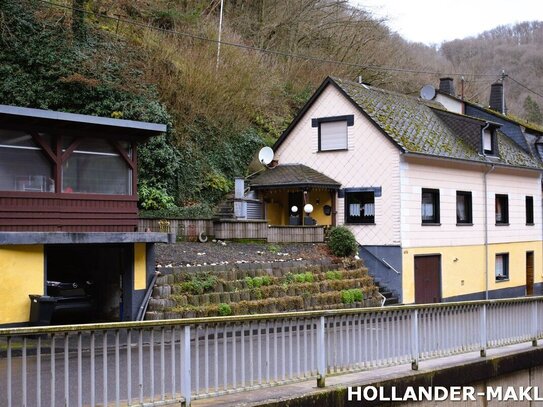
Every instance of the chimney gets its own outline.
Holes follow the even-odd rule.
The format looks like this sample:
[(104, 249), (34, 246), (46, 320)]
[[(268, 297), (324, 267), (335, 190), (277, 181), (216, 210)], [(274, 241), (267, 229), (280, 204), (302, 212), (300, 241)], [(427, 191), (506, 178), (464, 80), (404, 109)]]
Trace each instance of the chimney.
[(490, 109), (491, 109), (500, 113), (505, 114), (506, 112), (505, 100), (504, 95), (503, 82), (496, 82), (491, 85), (491, 89), (489, 103)]
[(439, 91), (450, 95), (455, 96), (454, 82), (453, 78), (447, 77), (443, 77), (445, 78), (440, 78)]

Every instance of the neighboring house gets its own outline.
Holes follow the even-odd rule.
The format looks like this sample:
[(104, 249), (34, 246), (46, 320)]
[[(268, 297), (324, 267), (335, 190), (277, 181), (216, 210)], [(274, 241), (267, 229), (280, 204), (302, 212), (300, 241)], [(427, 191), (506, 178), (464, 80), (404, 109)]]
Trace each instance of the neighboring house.
[[(153, 243), (168, 241), (165, 234), (137, 232), (138, 214), (136, 146), (150, 137), (162, 133), (167, 129), (164, 125), (0, 105), (0, 325), (12, 326), (28, 323), (30, 311), (30, 295), (52, 295), (61, 291), (68, 296), (83, 297), (91, 291), (95, 308), (92, 316), (85, 316), (99, 321), (134, 320), (155, 269)], [(77, 290), (64, 290), (48, 285), (48, 281), (71, 283), (76, 282), (79, 286)], [(88, 281), (94, 283), (84, 293), (80, 287)]]
[(484, 106), (465, 100), (460, 97), (456, 96), (454, 83), (452, 78), (441, 78), (439, 88), (436, 93), (435, 100), (443, 105), (447, 110), (490, 121), (500, 124), (500, 128), (501, 132), (510, 138), (525, 151), (538, 157), (543, 160), (543, 128), (530, 123), (525, 122), (518, 118), (514, 118), (506, 114), (506, 101), (502, 82), (496, 82), (491, 85), (491, 89), (488, 106)]
[(274, 146), (276, 166), (255, 177), (250, 183), (265, 203), (265, 212), (270, 224), (290, 224), (292, 204), (311, 203), (315, 209), (311, 216), (320, 224), (349, 226), (361, 247), (360, 252), (374, 277), (398, 293), (403, 303), (415, 303), (490, 298), (519, 296), (534, 292), (541, 293), (543, 288), (542, 261), (541, 173), (543, 166), (538, 157), (523, 149), (503, 134), (499, 123), (465, 116), (445, 110), (444, 105), (348, 81), (328, 77), (311, 98)]

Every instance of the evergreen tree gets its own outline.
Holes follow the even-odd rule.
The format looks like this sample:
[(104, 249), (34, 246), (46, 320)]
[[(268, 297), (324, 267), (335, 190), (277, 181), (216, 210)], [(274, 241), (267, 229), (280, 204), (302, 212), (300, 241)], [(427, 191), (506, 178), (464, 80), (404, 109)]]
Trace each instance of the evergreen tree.
[(535, 102), (530, 96), (526, 96), (523, 106), (525, 114), (525, 118), (529, 121), (538, 124), (543, 124), (543, 115), (537, 102)]

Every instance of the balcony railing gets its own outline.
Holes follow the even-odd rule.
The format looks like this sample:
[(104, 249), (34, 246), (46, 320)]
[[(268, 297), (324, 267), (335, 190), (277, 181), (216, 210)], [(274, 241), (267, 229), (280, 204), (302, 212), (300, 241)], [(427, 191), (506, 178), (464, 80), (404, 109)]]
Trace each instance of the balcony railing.
[(155, 405), (183, 401), (188, 405), (194, 399), (306, 380), (316, 380), (319, 386), (324, 386), (326, 375), (410, 363), (415, 370), (420, 361), (478, 350), (484, 356), (486, 349), (524, 342), (536, 344), (543, 334), (543, 297), (409, 306), (191, 319), (86, 325), (0, 329), (0, 406), (36, 405), (91, 405), (111, 403), (118, 405)]

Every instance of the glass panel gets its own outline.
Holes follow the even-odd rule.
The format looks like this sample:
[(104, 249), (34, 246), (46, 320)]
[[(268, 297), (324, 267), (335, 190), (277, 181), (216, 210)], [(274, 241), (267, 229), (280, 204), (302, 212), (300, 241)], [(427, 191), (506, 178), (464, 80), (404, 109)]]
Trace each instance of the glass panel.
[(16, 131), (0, 130), (0, 190), (7, 191), (50, 192), (54, 192), (54, 182), (52, 178), (52, 165), (41, 150), (34, 142), (31, 135), (24, 132)]
[(426, 192), (422, 194), (422, 220), (425, 221), (433, 222), (434, 220), (434, 194), (430, 192)]
[(63, 192), (89, 193), (126, 195), (131, 194), (131, 172), (128, 166), (124, 160), (118, 153), (116, 149), (105, 140), (97, 139), (85, 139), (70, 156), (63, 166)]
[(375, 207), (374, 192), (347, 192), (345, 196), (346, 202), (346, 223), (366, 223), (373, 224), (375, 221)]

